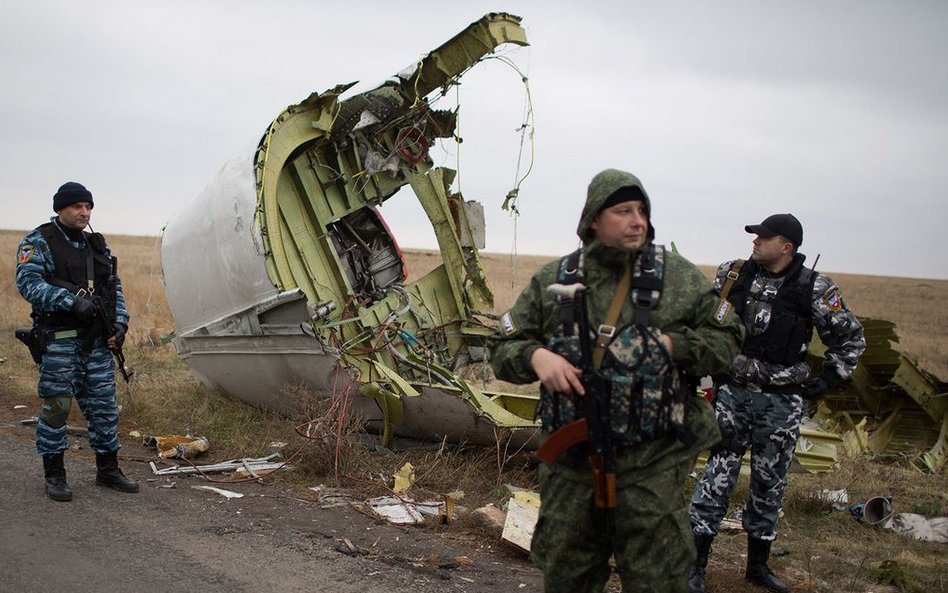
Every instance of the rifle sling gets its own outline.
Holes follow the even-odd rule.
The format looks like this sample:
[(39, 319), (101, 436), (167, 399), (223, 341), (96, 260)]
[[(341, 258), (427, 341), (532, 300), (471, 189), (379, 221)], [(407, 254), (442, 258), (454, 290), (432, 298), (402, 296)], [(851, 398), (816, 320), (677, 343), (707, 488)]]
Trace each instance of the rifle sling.
[(627, 264), (618, 285), (606, 317), (605, 323), (599, 326), (596, 336), (596, 344), (592, 354), (593, 369), (598, 370), (602, 364), (606, 349), (616, 330), (615, 325), (619, 318), (623, 304), (627, 297), (631, 288), (632, 272), (632, 266)]
[(723, 324), (732, 306), (728, 298), (729, 294), (740, 275), (740, 272), (745, 262), (743, 259), (739, 259), (734, 262), (729, 270), (724, 284), (720, 293), (720, 299), (714, 313), (714, 318), (719, 324)]

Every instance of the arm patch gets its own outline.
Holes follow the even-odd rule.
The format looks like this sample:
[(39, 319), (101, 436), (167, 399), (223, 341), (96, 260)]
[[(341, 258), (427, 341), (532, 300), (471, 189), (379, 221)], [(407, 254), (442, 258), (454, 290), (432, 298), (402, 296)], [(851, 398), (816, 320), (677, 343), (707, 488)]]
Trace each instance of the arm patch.
[(18, 264), (23, 264), (28, 263), (32, 259), (36, 252), (34, 246), (31, 244), (24, 244), (20, 246), (18, 251), (17, 258)]
[(823, 297), (824, 304), (830, 309), (835, 312), (841, 311), (842, 305), (842, 301), (838, 289), (834, 289), (826, 293)]
[(504, 336), (508, 336), (512, 335), (518, 331), (518, 329), (515, 325), (512, 317), (509, 311), (502, 315), (499, 321), (499, 330)]

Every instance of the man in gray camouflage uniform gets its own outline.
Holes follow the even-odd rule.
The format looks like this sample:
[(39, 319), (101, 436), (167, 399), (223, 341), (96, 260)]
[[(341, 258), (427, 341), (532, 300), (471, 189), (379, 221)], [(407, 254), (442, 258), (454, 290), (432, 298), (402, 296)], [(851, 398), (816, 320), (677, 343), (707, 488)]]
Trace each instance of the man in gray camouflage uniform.
[[(556, 440), (558, 430), (584, 414), (585, 403), (599, 396), (608, 410), (608, 438), (615, 452), (615, 509), (597, 505), (588, 441), (579, 443), (540, 468), (541, 508), (531, 547), (531, 559), (543, 570), (546, 593), (601, 593), (610, 575), (609, 558), (613, 556), (624, 592), (683, 593), (694, 554), (689, 531), (686, 479), (697, 453), (715, 443), (720, 437), (710, 404), (695, 395), (694, 378), (726, 371), (743, 337), (743, 325), (733, 316), (721, 323), (712, 319), (717, 300), (712, 287), (699, 269), (679, 254), (655, 245), (649, 198), (638, 179), (630, 173), (609, 168), (592, 178), (577, 231), (583, 246), (575, 253), (539, 268), (510, 311), (502, 316), (500, 331), (489, 342), (492, 364), (498, 378), (517, 383), (542, 382), (539, 414), (549, 443)], [(563, 311), (575, 312), (547, 289), (581, 275), (589, 325), (602, 340), (609, 335), (600, 367), (584, 374), (577, 328), (563, 321)], [(637, 291), (639, 274), (660, 278), (659, 289)], [(643, 300), (653, 303), (645, 319), (639, 316)], [(620, 280), (632, 276), (631, 289)], [(618, 318), (609, 313), (618, 304)]]
[(47, 495), (55, 501), (70, 501), (74, 495), (67, 483), (63, 457), (67, 446), (67, 419), (74, 397), (87, 420), (89, 443), (97, 458), (96, 483), (122, 492), (139, 492), (138, 484), (124, 476), (117, 463), (119, 410), (116, 398), (115, 370), (111, 349), (121, 349), (128, 327), (129, 317), (114, 260), (102, 234), (84, 231), (89, 224), (94, 203), (91, 192), (79, 183), (67, 182), (60, 187), (53, 198), (53, 210), (58, 214), (25, 236), (18, 246), (15, 278), (19, 292), (32, 306), (33, 329), (31, 351), (39, 365), (38, 393), (43, 403), (36, 430), (36, 449), (43, 459)]
[[(723, 439), (712, 451), (703, 475), (693, 492), (690, 515), (698, 557), (688, 579), (691, 593), (704, 593), (704, 576), (712, 541), (724, 516), (747, 448), (751, 448), (751, 492), (742, 514), (743, 526), (749, 537), (746, 579), (771, 591), (782, 593), (790, 589), (767, 566), (787, 477), (804, 412), (805, 400), (819, 400), (827, 390), (848, 379), (865, 347), (863, 327), (845, 305), (837, 287), (829, 277), (804, 267), (805, 256), (797, 251), (803, 240), (802, 224), (791, 214), (773, 214), (758, 225), (745, 226), (746, 232), (756, 234), (751, 261), (733, 260), (719, 266), (714, 286), (721, 298), (717, 314), (721, 319), (737, 314), (743, 321), (747, 334), (740, 353), (734, 360), (727, 375), (715, 377), (715, 411)], [(826, 348), (821, 374), (811, 378), (806, 354), (814, 327)]]

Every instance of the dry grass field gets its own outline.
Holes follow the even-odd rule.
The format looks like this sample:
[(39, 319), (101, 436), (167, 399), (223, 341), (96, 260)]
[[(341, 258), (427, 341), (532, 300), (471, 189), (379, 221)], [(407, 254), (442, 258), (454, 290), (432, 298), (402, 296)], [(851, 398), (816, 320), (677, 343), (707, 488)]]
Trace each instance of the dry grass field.
[[(200, 387), (162, 337), (174, 328), (162, 287), (157, 237), (113, 236), (109, 241), (119, 260), (119, 271), (133, 320), (125, 353), (137, 373), (131, 388), (120, 387), (122, 435), (135, 428), (145, 434), (192, 433), (209, 437), (214, 460), (264, 454), (268, 443), (275, 440), (291, 442), (290, 451), (298, 448), (301, 471), (278, 478), (307, 485), (331, 479), (349, 488), (367, 489), (365, 475), (390, 475), (408, 459), (419, 469), (415, 488), (431, 493), (464, 490), (470, 507), (499, 500), (506, 494), (505, 483), (536, 488), (535, 465), (528, 454), (505, 458), (496, 451), (461, 447), (451, 451), (411, 451), (394, 455), (375, 454), (345, 443), (341, 467), (333, 461), (337, 452), (299, 437), (288, 420), (261, 412)], [(843, 458), (836, 472), (818, 475), (796, 474), (790, 481), (778, 547), (787, 554), (774, 560), (775, 569), (800, 592), (919, 592), (948, 591), (948, 565), (945, 545), (919, 542), (856, 522), (846, 513), (833, 512), (813, 494), (824, 488), (847, 488), (855, 502), (876, 495), (893, 495), (896, 511), (948, 516), (948, 475), (924, 475), (905, 465), (878, 463), (865, 458)], [(902, 339), (899, 349), (943, 380), (948, 380), (948, 311), (948, 281), (867, 276), (828, 272), (839, 284), (848, 305), (860, 315), (895, 321)], [(26, 404), (31, 415), (39, 408), (35, 394), (36, 370), (26, 351), (13, 337), (13, 328), (29, 324), (29, 307), (18, 294), (14, 283), (15, 251), (23, 231), (0, 231), (0, 253), (8, 254), (0, 264), (0, 417), (9, 421), (27, 414), (12, 411), (13, 404)], [(552, 257), (520, 256), (513, 263), (508, 255), (482, 254), (482, 262), (493, 285), (497, 312), (508, 309), (535, 269)], [(752, 591), (742, 580), (744, 544), (740, 535), (722, 535), (716, 542), (709, 574), (710, 591)], [(439, 264), (438, 253), (411, 250), (407, 251), (410, 279)], [(747, 493), (743, 481), (733, 499), (736, 506)], [(75, 405), (70, 424), (84, 425)]]

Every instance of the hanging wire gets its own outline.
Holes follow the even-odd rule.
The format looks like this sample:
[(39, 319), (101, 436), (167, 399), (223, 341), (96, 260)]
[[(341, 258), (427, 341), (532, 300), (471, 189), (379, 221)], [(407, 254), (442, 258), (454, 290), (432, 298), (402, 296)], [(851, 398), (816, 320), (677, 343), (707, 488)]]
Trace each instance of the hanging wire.
[[(513, 219), (513, 235), (510, 255), (509, 276), (509, 282), (511, 291), (515, 288), (515, 276), (517, 256), (519, 210), (517, 206), (521, 184), (531, 174), (535, 159), (535, 144), (534, 140), (535, 120), (529, 83), (529, 78), (508, 56), (489, 56), (484, 59), (496, 59), (513, 69), (520, 77), (525, 89), (522, 121), (521, 125), (517, 130), (520, 134), (520, 141), (513, 187), (507, 194), (501, 208), (510, 213)], [(529, 137), (530, 155), (529, 164), (525, 173), (521, 177), (521, 170), (523, 163), (524, 144)]]
[[(490, 56), (484, 59), (493, 59), (498, 60), (512, 68), (520, 77), (525, 89), (523, 114), (521, 126), (517, 130), (520, 134), (520, 142), (513, 188), (508, 192), (502, 208), (510, 212), (515, 217), (520, 214), (516, 204), (521, 184), (531, 174), (535, 158), (535, 145), (534, 140), (535, 120), (529, 83), (529, 79), (511, 59), (505, 56)], [(530, 159), (526, 172), (521, 176), (520, 172), (523, 165), (524, 144), (528, 137), (530, 142)]]

